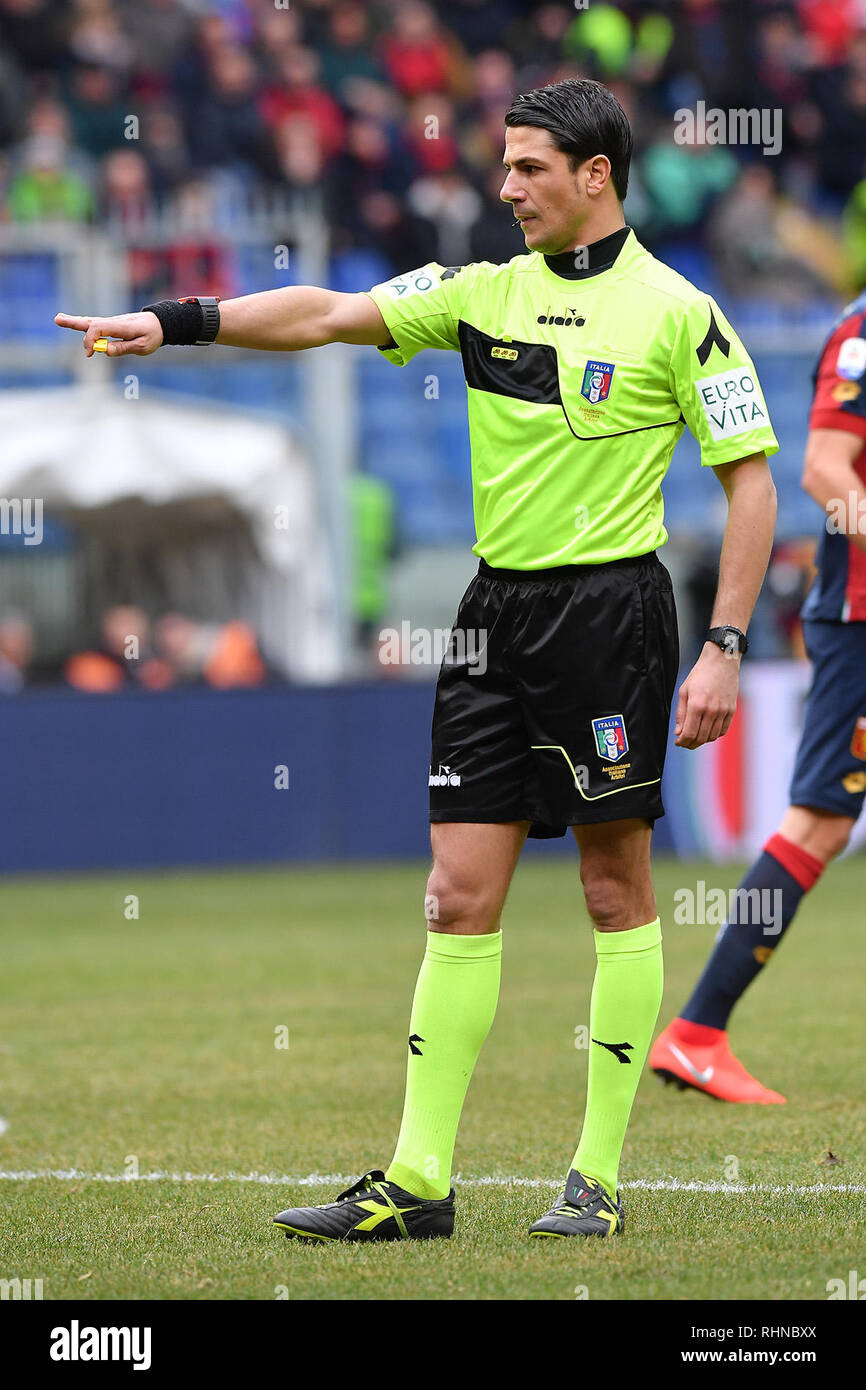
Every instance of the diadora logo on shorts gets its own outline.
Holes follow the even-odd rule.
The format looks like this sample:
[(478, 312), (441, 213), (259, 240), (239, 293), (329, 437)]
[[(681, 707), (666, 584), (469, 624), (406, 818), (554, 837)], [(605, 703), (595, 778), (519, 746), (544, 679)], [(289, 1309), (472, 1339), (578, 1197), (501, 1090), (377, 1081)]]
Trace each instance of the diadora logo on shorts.
[(591, 723), (598, 756), (608, 762), (617, 762), (629, 751), (629, 747), (622, 714), (618, 714), (593, 719)]
[(513, 361), (517, 359), (519, 355), (518, 349), (495, 346), (491, 348), (491, 358)]
[(431, 764), (428, 781), (428, 786), (433, 787), (439, 787), (450, 786), (459, 787), (461, 784), (461, 775), (452, 773), (449, 766), (439, 764), (438, 774), (433, 774)]
[(615, 368), (614, 364), (589, 359), (586, 364), (581, 389), (581, 395), (593, 404), (597, 404), (608, 399), (611, 389), (612, 379)]

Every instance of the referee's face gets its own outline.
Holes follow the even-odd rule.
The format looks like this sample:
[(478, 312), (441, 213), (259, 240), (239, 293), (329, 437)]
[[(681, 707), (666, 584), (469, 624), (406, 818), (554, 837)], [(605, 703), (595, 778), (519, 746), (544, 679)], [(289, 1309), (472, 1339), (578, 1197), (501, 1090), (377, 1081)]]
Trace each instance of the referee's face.
[(547, 254), (555, 254), (582, 244), (581, 229), (591, 209), (591, 200), (587, 192), (589, 166), (599, 161), (588, 161), (572, 171), (568, 156), (556, 147), (548, 131), (526, 126), (506, 127), (504, 163), (507, 174), (499, 196), (511, 205), (523, 231), (527, 248)]

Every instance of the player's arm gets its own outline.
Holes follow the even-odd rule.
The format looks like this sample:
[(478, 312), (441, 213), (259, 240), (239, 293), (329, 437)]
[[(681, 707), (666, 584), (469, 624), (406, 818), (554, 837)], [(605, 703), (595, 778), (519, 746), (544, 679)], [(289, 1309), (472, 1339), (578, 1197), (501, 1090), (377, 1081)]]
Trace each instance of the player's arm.
[[(717, 590), (710, 627), (735, 627), (746, 633), (766, 572), (772, 547), (777, 511), (776, 491), (765, 454), (756, 454), (712, 468), (726, 493), (728, 514), (721, 550)], [(740, 652), (727, 652), (711, 641), (707, 641), (695, 666), (681, 685), (675, 723), (676, 745), (693, 749), (721, 737), (729, 728), (737, 706)]]
[[(386, 347), (391, 343), (391, 336), (375, 300), (366, 294), (344, 294), (308, 285), (283, 288), (222, 301), (219, 305), (219, 329), (215, 342), (230, 346), (273, 351), (296, 351), (338, 342)], [(58, 312), (54, 321), (61, 327), (82, 332), (85, 354), (92, 357), (97, 339), (108, 339), (106, 355), (150, 355), (165, 342), (161, 320), (152, 310), (109, 317), (77, 316)]]
[[(739, 460), (712, 468), (727, 497), (728, 513), (721, 549), (718, 586), (710, 626), (734, 626), (745, 632), (751, 619), (770, 559), (777, 513), (777, 493), (765, 454), (755, 454)], [(707, 643), (708, 654), (725, 655), (714, 643)]]
[[(766, 457), (779, 449), (753, 364), (735, 331), (715, 301), (700, 294), (689, 303), (681, 317), (671, 354), (670, 387), (700, 448), (702, 466), (711, 466), (727, 495), (728, 513), (720, 559), (718, 588), (710, 626), (736, 628), (745, 634), (769, 561), (776, 515), (776, 494)], [(728, 729), (735, 713), (738, 691), (740, 652), (728, 651), (707, 640), (696, 663), (680, 687), (676, 718), (676, 745), (693, 749), (721, 737)]]
[(866, 550), (866, 535), (861, 534), (858, 525), (860, 517), (866, 515), (866, 487), (853, 466), (866, 445), (866, 317), (859, 304), (838, 323), (825, 344), (817, 365), (802, 479), (803, 489), (826, 511), (828, 529), (844, 534), (862, 550)]
[(845, 535), (862, 550), (866, 552), (866, 535), (860, 530), (861, 518), (866, 517), (866, 487), (854, 469), (854, 462), (864, 447), (864, 436), (841, 428), (817, 428), (810, 430), (807, 441), (802, 482), (803, 489), (827, 512), (828, 526)]

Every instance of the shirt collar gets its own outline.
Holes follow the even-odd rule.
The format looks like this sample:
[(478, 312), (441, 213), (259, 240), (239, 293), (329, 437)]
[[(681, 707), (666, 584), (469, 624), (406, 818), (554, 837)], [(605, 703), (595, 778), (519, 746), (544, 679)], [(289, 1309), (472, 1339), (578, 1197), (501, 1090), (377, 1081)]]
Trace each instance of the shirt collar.
[[(559, 277), (569, 280), (578, 280), (592, 277), (612, 267), (633, 230), (627, 225), (589, 245), (551, 255), (544, 254), (544, 260), (548, 268)], [(575, 261), (581, 251), (586, 253), (579, 261), (580, 269), (576, 266)]]

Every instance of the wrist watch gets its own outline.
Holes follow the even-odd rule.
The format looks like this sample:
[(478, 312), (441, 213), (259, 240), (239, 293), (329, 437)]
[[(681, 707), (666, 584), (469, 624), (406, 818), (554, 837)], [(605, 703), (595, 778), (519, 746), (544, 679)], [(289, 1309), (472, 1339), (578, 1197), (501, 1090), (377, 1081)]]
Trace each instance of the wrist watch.
[(733, 626), (727, 625), (712, 628), (708, 630), (705, 640), (713, 643), (720, 647), (726, 654), (731, 655), (738, 653), (745, 655), (748, 650), (749, 645), (746, 635), (740, 630)]

